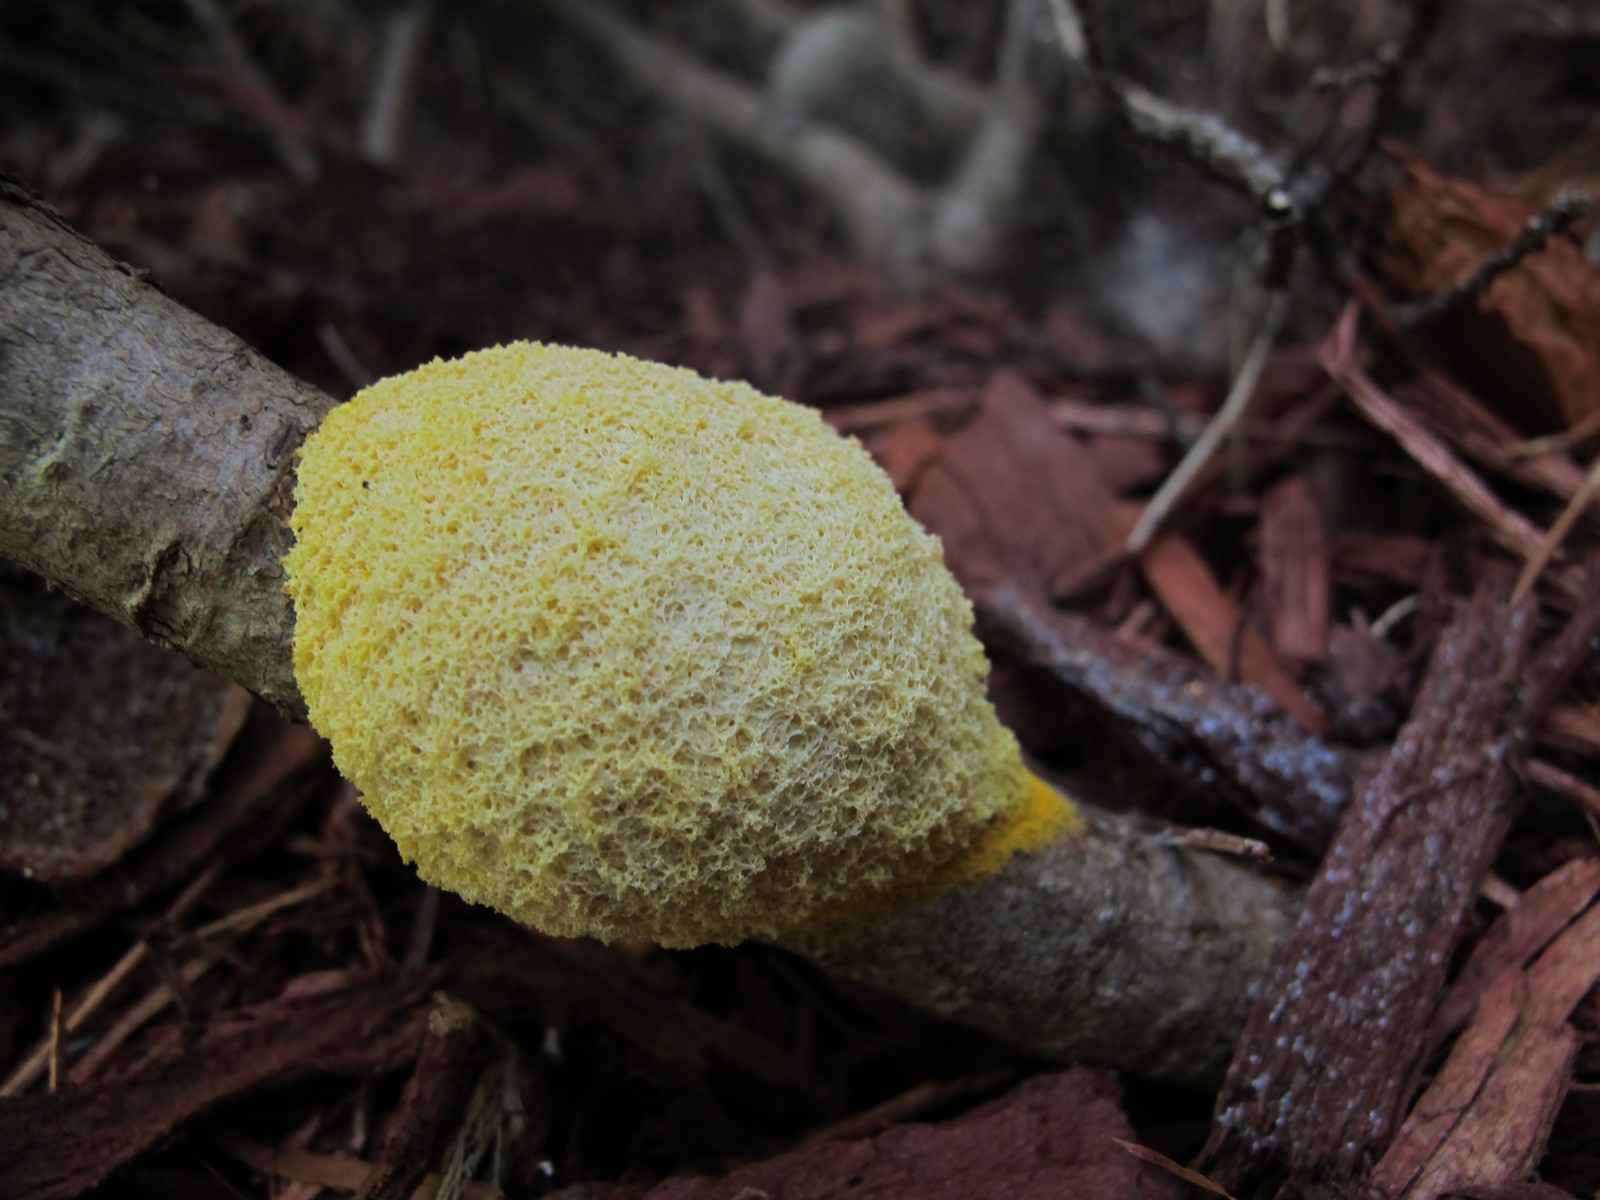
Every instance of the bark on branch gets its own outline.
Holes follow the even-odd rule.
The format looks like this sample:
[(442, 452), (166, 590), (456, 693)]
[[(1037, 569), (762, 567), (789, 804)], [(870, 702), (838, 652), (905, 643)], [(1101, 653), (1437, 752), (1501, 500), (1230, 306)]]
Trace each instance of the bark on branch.
[[(292, 667), (293, 613), (281, 585), (295, 450), (334, 403), (167, 297), (78, 234), (19, 185), (0, 180), (0, 553), (40, 573), (83, 601), (264, 696), (290, 715), (304, 714)], [(1020, 856), (996, 876), (894, 912), (837, 924), (821, 940), (797, 939), (796, 946), (842, 972), (1042, 1053), (1108, 1062), (1200, 1083), (1216, 1077), (1243, 1022), (1252, 990), (1298, 901), (1253, 868), (1183, 848), (1124, 819), (1088, 814), (1085, 830), (1036, 855)]]
[(1107, 1064), (1205, 1087), (1220, 1079), (1276, 946), (1299, 907), (1299, 891), (1234, 860), (1179, 848), (1136, 818), (1083, 809), (1088, 829), (1013, 862), (997, 875), (892, 913), (868, 915), (826, 928), (822, 935), (786, 943), (833, 972), (913, 1001), (925, 1009), (1058, 1059)]
[(16, 181), (0, 177), (0, 493), (0, 555), (35, 571), (81, 601), (266, 698), (289, 716), (304, 719), (290, 656), (293, 622), (279, 561), (287, 546), (294, 452), (334, 401), (282, 371), (234, 336), (185, 309), (74, 230)]

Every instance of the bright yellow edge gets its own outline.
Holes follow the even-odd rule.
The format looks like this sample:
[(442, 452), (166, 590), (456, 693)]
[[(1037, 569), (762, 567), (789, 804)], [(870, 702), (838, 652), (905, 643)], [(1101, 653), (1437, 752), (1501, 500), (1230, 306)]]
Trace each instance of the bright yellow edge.
[(858, 902), (833, 908), (806, 925), (807, 930), (815, 930), (838, 920), (888, 911), (999, 873), (1015, 855), (1036, 851), (1056, 841), (1082, 832), (1084, 822), (1072, 800), (1031, 772), (1023, 770), (1027, 788), (1019, 802), (999, 815), (964, 852), (930, 875), (887, 892), (874, 893)]
[(1033, 851), (1082, 829), (1083, 820), (1070, 800), (1031, 772), (1026, 772), (1027, 791), (1019, 803), (999, 816), (964, 853), (925, 882), (927, 892), (941, 891), (998, 873), (1017, 854)]

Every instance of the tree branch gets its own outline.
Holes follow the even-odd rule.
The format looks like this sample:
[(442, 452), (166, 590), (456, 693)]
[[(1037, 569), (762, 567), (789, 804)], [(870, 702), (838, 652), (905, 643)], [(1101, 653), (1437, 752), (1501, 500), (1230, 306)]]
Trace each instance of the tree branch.
[(16, 181), (0, 177), (0, 472), (0, 555), (35, 571), (79, 600), (266, 698), (287, 715), (304, 718), (291, 660), (293, 617), (279, 561), (287, 546), (294, 452), (334, 401), (282, 371), (237, 338), (180, 306), (78, 233)]
[[(260, 693), (290, 715), (304, 714), (292, 667), (293, 615), (282, 585), (296, 449), (334, 403), (161, 293), (78, 234), (18, 184), (2, 182), (0, 197), (0, 554), (28, 566), (90, 605)], [(1034, 855), (1019, 855), (995, 875), (887, 913), (843, 919), (791, 942), (851, 977), (1047, 1054), (1093, 1059), (1201, 1083), (1216, 1077), (1244, 1020), (1250, 990), (1297, 905), (1296, 894), (1251, 866), (1182, 847), (1126, 818), (1084, 813), (1085, 829)]]

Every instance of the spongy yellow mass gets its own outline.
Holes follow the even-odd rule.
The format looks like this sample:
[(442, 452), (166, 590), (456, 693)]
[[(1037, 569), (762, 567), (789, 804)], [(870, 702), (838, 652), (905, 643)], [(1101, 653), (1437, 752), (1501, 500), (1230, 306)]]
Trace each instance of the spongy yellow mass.
[(585, 350), (517, 344), (436, 363), (374, 385), (330, 414), (302, 450), (288, 570), (296, 610), (295, 669), (313, 721), (374, 814), (425, 878), (548, 932), (688, 945), (770, 935), (940, 875), (1021, 812), (1030, 786), (1015, 743), (983, 696), (987, 664), (970, 630), (971, 609), (943, 565), (939, 544), (906, 515), (889, 481), (856, 443), (835, 436), (811, 410), (680, 370)]

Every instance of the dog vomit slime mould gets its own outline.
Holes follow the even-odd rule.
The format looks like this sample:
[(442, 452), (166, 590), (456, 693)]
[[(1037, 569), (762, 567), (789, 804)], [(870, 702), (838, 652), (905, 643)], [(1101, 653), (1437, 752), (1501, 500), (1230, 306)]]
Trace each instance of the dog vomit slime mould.
[(773, 936), (976, 879), (1076, 826), (1070, 805), (1031, 776), (985, 697), (986, 665), (966, 599), (943, 565), (940, 544), (906, 514), (889, 480), (857, 443), (834, 434), (812, 410), (690, 372), (592, 351), (519, 343), (431, 364), (373, 385), (331, 413), (302, 449), (288, 569), (296, 615), (294, 666), (314, 726), (331, 741), (338, 766), (424, 878), (552, 934), (652, 940), (672, 947)]

